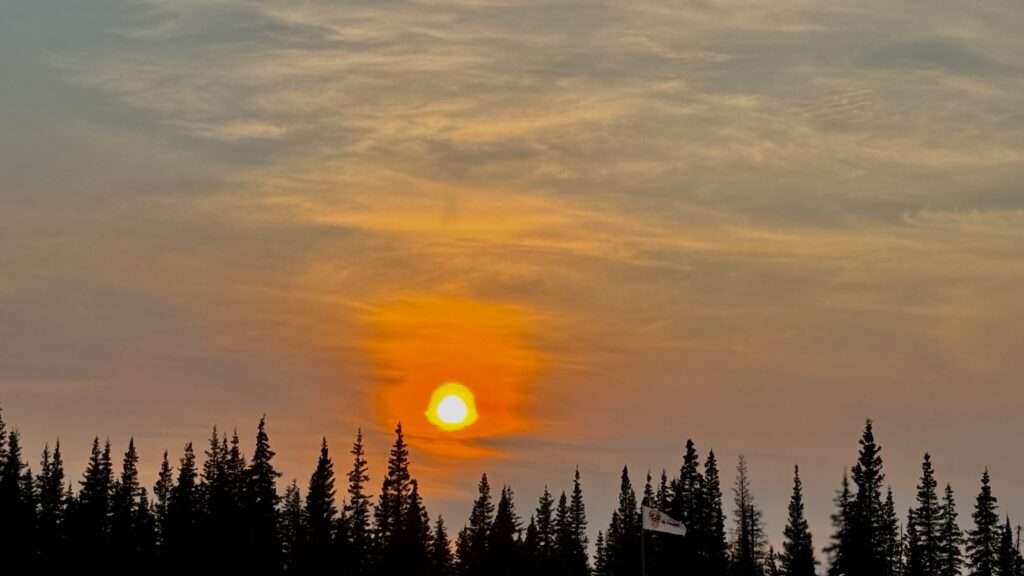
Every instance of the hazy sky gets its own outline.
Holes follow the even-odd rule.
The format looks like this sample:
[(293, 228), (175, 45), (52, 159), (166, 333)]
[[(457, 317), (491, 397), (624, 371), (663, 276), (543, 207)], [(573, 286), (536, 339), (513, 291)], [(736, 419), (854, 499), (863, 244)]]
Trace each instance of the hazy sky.
[[(71, 474), (79, 475), (92, 435), (109, 436), (119, 452), (134, 433), (150, 480), (165, 447), (177, 458), (186, 439), (203, 444), (211, 426), (239, 427), (249, 446), (258, 417), (266, 412), (283, 479), (307, 481), (325, 433), (335, 449), (339, 473), (350, 466), (347, 451), (358, 425), (367, 430), (375, 491), (395, 420), (405, 422), (429, 508), (461, 527), (480, 471), (516, 489), (521, 514), (528, 517), (545, 482), (559, 492), (580, 465), (594, 531), (609, 522), (622, 464), (629, 464), (639, 489), (645, 471), (677, 470), (686, 437), (717, 452), (730, 486), (737, 455), (746, 454), (771, 537), (780, 539), (794, 464), (801, 464), (817, 546), (826, 542), (831, 500), (866, 418), (873, 417), (900, 511), (909, 508), (922, 454), (932, 450), (940, 482), (954, 483), (966, 522), (982, 468), (988, 464), (1003, 511), (1024, 522), (1021, 416), (1024, 400), (1024, 10), (1018, 0), (956, 1), (802, 0), (461, 1), (341, 0), (0, 0), (0, 401), (7, 421), (21, 428), (34, 463), (44, 443), (62, 437)], [(457, 435), (435, 430), (422, 415), (434, 385), (462, 381), (478, 395), (480, 421)]]

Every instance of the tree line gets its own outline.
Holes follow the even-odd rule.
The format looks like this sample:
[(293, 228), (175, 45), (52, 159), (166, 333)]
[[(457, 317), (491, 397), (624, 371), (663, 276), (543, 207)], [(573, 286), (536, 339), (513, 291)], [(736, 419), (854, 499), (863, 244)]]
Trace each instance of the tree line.
[[(718, 462), (713, 450), (701, 459), (692, 440), (686, 443), (679, 472), (671, 478), (664, 470), (656, 482), (649, 473), (639, 496), (624, 466), (617, 505), (607, 528), (599, 531), (591, 551), (580, 472), (576, 470), (570, 492), (555, 496), (546, 487), (526, 521), (520, 516), (511, 486), (493, 489), (486, 474), (481, 476), (469, 519), (453, 538), (443, 517), (430, 517), (410, 468), (410, 453), (399, 423), (377, 497), (370, 495), (370, 479), (361, 430), (349, 450), (350, 469), (340, 478), (345, 495), (341, 499), (327, 438), (321, 443), (319, 460), (304, 488), (293, 480), (280, 494), (265, 418), (259, 422), (253, 454), (243, 454), (237, 432), (229, 437), (214, 428), (200, 463), (192, 443), (185, 444), (183, 456), (173, 466), (166, 451), (152, 492), (140, 483), (134, 439), (116, 467), (110, 444), (95, 438), (85, 472), (77, 482), (66, 478), (59, 441), (43, 449), (38, 474), (33, 474), (24, 456), (18, 430), (9, 430), (0, 416), (0, 566), (41, 572), (128, 573), (307, 574), (449, 576), (623, 576), (640, 574), (643, 549), (647, 576), (691, 575), (718, 576), (1024, 576), (1024, 559), (1020, 551), (1020, 528), (1000, 516), (987, 469), (983, 472), (968, 531), (961, 530), (953, 489), (948, 484), (940, 492), (929, 454), (925, 454), (914, 506), (903, 516), (897, 512), (870, 421), (865, 425), (857, 462), (844, 474), (832, 517), (834, 529), (824, 550), (828, 566), (820, 567), (806, 517), (799, 468), (795, 470), (782, 547), (777, 553), (765, 536), (762, 514), (754, 498), (746, 461), (740, 457), (732, 490), (732, 515), (726, 518)], [(641, 505), (659, 509), (686, 524), (686, 537), (642, 531)]]

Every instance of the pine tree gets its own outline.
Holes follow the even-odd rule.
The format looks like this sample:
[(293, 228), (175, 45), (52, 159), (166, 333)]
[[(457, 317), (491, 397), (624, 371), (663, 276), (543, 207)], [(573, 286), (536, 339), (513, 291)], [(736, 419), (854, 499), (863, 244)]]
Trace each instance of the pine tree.
[(192, 555), (199, 549), (200, 541), (197, 529), (199, 524), (201, 511), (201, 497), (198, 484), (198, 473), (195, 454), (192, 444), (187, 443), (179, 464), (177, 481), (171, 490), (167, 505), (166, 520), (166, 531), (164, 535), (165, 559), (168, 566), (179, 570), (189, 566)]
[(575, 548), (571, 517), (567, 497), (564, 490), (560, 495), (555, 511), (554, 520), (555, 544), (554, 554), (555, 558), (553, 562), (556, 574), (568, 574), (572, 570)]
[(306, 512), (303, 507), (301, 494), (297, 482), (293, 480), (286, 488), (282, 503), (280, 526), (280, 535), (282, 542), (283, 565), (286, 572), (292, 574), (305, 572), (307, 564), (304, 560), (304, 545), (306, 538)]
[(999, 543), (1001, 537), (997, 512), (997, 500), (992, 494), (988, 470), (986, 468), (982, 475), (981, 488), (976, 501), (975, 510), (972, 516), (974, 523), (974, 528), (967, 533), (967, 554), (970, 565), (970, 576), (993, 576), (997, 574), (998, 552)]
[(640, 520), (635, 493), (630, 480), (627, 467), (623, 467), (620, 479), (620, 489), (618, 501), (618, 509), (614, 512), (611, 524), (608, 529), (605, 544), (605, 558), (608, 573), (617, 576), (624, 576), (634, 574), (642, 563), (639, 556), (641, 531)]
[(145, 528), (137, 525), (140, 519), (140, 506), (139, 499), (143, 490), (139, 481), (138, 465), (139, 459), (132, 437), (123, 459), (121, 474), (113, 489), (113, 495), (111, 505), (111, 537), (113, 552), (119, 560), (137, 566), (144, 558), (144, 554), (150, 547), (150, 543), (146, 541)]
[(394, 573), (394, 564), (399, 560), (395, 555), (398, 549), (397, 540), (402, 533), (411, 496), (412, 488), (411, 476), (409, 470), (409, 451), (404, 439), (402, 427), (399, 422), (395, 431), (396, 438), (389, 455), (387, 473), (383, 481), (378, 503), (374, 512), (375, 520), (375, 536), (378, 558), (378, 571), (384, 574)]
[(763, 576), (762, 565), (765, 555), (766, 538), (764, 534), (762, 515), (756, 505), (751, 491), (747, 465), (744, 457), (740, 456), (737, 468), (737, 476), (734, 488), (735, 518), (735, 526), (733, 530), (733, 555), (731, 571), (735, 576)]
[(489, 534), (487, 548), (489, 569), (488, 574), (511, 576), (521, 574), (525, 569), (524, 556), (520, 539), (521, 521), (515, 511), (513, 493), (510, 487), (503, 486)]
[(229, 484), (227, 465), (228, 455), (227, 440), (219, 435), (217, 427), (214, 426), (208, 443), (199, 483), (199, 492), (201, 499), (200, 511), (197, 521), (201, 548), (200, 552), (205, 559), (204, 566), (213, 573), (224, 573), (230, 571), (234, 561), (234, 549), (230, 546), (225, 546), (226, 537), (233, 535), (232, 511), (235, 497)]
[(814, 555), (812, 536), (805, 515), (805, 507), (803, 502), (802, 483), (799, 474), (799, 467), (795, 467), (793, 490), (788, 509), (789, 514), (784, 533), (785, 540), (783, 546), (783, 551), (780, 557), (780, 572), (786, 576), (814, 576), (817, 562)]
[(935, 479), (930, 454), (926, 453), (922, 463), (922, 474), (917, 489), (917, 507), (912, 510), (908, 517), (907, 576), (939, 576), (939, 559), (941, 520), (941, 509), (937, 494), (937, 483)]
[(365, 576), (370, 573), (371, 557), (369, 553), (372, 544), (370, 523), (371, 513), (370, 496), (366, 494), (366, 484), (370, 480), (363, 442), (363, 434), (359, 428), (351, 453), (353, 457), (353, 465), (347, 476), (348, 482), (348, 501), (345, 507), (345, 538), (338, 538), (339, 547), (344, 549), (343, 557), (347, 572), (353, 576)]
[(714, 451), (710, 450), (704, 466), (703, 496), (700, 501), (703, 510), (701, 514), (702, 518), (701, 542), (697, 545), (699, 557), (703, 560), (706, 572), (711, 576), (724, 576), (728, 569), (728, 560), (722, 490), (717, 461)]
[(874, 440), (872, 420), (867, 420), (860, 444), (860, 451), (858, 460), (852, 471), (852, 479), (856, 489), (848, 519), (850, 554), (847, 560), (849, 564), (849, 576), (874, 576), (890, 574), (886, 556), (885, 512), (882, 497), (882, 489), (885, 476), (882, 470), (881, 450)]
[(333, 535), (337, 513), (335, 502), (335, 481), (332, 462), (326, 438), (324, 437), (321, 444), (320, 455), (317, 466), (310, 479), (306, 499), (305, 515), (307, 520), (306, 547), (305, 554), (312, 572), (322, 573), (329, 570), (333, 563), (332, 555), (333, 549)]
[(90, 570), (96, 570), (110, 561), (110, 530), (111, 496), (113, 484), (110, 443), (106, 442), (101, 451), (98, 437), (93, 440), (91, 453), (87, 469), (80, 483), (80, 489), (75, 507), (73, 538), (76, 543), (77, 554), (84, 554), (84, 567)]
[(828, 576), (848, 576), (850, 572), (851, 554), (851, 521), (853, 501), (848, 474), (844, 472), (842, 482), (842, 487), (835, 498), (836, 511), (831, 517), (834, 530), (831, 543), (825, 550), (829, 557), (830, 563)]
[(1016, 576), (1017, 552), (1014, 545), (1013, 532), (1009, 517), (1007, 517), (1002, 531), (997, 553), (996, 574), (1000, 576)]
[[(665, 556), (663, 570), (671, 570), (670, 566), (690, 566), (695, 571), (703, 573), (706, 568), (699, 552), (699, 545), (705, 538), (706, 527), (702, 512), (703, 505), (702, 501), (704, 479), (699, 469), (700, 460), (693, 441), (687, 439), (679, 477), (672, 481), (672, 492), (670, 500), (670, 515), (684, 523), (688, 528), (688, 534), (679, 542), (671, 541), (671, 546), (664, 546)], [(661, 542), (668, 542), (662, 537)]]
[(166, 547), (168, 530), (167, 513), (170, 500), (170, 496), (174, 486), (173, 477), (173, 471), (170, 465), (167, 451), (165, 451), (159, 472), (157, 481), (153, 489), (155, 501), (153, 505), (157, 536), (160, 547)]
[(432, 569), (431, 576), (455, 576), (455, 567), (454, 560), (451, 549), (451, 545), (445, 524), (442, 517), (439, 515), (435, 524), (430, 557)]
[(886, 576), (902, 576), (905, 571), (904, 560), (904, 537), (895, 506), (891, 486), (887, 491), (886, 499), (883, 505), (882, 523), (880, 528), (881, 544), (881, 556)]
[(430, 548), (431, 540), (429, 516), (419, 492), (418, 483), (415, 479), (410, 479), (411, 490), (401, 529), (395, 540), (396, 557), (399, 561), (393, 573), (411, 576), (428, 576), (430, 572)]
[(768, 552), (764, 564), (763, 573), (764, 571), (765, 576), (782, 576), (782, 572), (779, 563), (779, 558), (773, 547), (769, 546)]
[(459, 555), (460, 573), (464, 576), (486, 576), (490, 567), (488, 563), (488, 550), (489, 538), (495, 510), (491, 495), (490, 486), (487, 475), (483, 474), (478, 484), (478, 496), (474, 503), (468, 525), (465, 530), (465, 544)]
[(41, 472), (37, 479), (37, 490), (39, 507), (37, 539), (42, 572), (57, 573), (64, 570), (67, 522), (67, 503), (64, 493), (65, 474), (59, 439), (51, 453), (47, 444), (42, 454)]
[(572, 494), (569, 508), (572, 550), (568, 557), (570, 562), (568, 576), (585, 576), (589, 575), (588, 538), (586, 533), (587, 523), (584, 501), (582, 493), (581, 477), (578, 466), (575, 471)]
[(942, 576), (960, 576), (963, 565), (962, 545), (963, 541), (963, 534), (957, 522), (958, 516), (952, 487), (947, 483), (945, 490), (940, 517), (940, 527), (938, 543), (938, 568), (937, 575)]
[(554, 576), (557, 572), (558, 566), (556, 557), (557, 539), (554, 522), (554, 499), (546, 486), (539, 500), (535, 515), (536, 542), (532, 550), (538, 576)]
[(15, 430), (8, 434), (4, 432), (3, 458), (0, 462), (0, 558), (4, 559), (5, 565), (12, 567), (20, 565), (28, 566), (36, 521), (34, 487), (27, 465), (22, 458), (19, 432)]
[(271, 450), (264, 417), (259, 422), (254, 452), (246, 475), (245, 494), (246, 517), (248, 522), (251, 548), (245, 552), (251, 572), (274, 574), (280, 572), (282, 564), (280, 540), (278, 530), (277, 506), (279, 498), (276, 487), (276, 481), (281, 474), (274, 469), (272, 462), (275, 453)]
[(603, 533), (599, 530), (597, 537), (595, 547), (595, 562), (593, 576), (611, 576), (612, 573), (609, 570), (607, 553), (605, 546), (605, 541)]

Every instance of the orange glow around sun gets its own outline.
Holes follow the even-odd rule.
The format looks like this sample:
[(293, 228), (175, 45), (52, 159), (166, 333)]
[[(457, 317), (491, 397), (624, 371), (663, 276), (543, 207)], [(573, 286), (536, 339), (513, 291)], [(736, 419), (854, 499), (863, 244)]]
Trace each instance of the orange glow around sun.
[(430, 296), (407, 296), (375, 310), (369, 317), (371, 336), (366, 345), (374, 361), (376, 377), (375, 393), (381, 425), (390, 427), (400, 420), (411, 444), (439, 455), (473, 458), (487, 456), (491, 452), (475, 441), (524, 432), (532, 427), (527, 408), (531, 385), (542, 366), (542, 356), (531, 347), (528, 338), (533, 317), (522, 307), (473, 300)]

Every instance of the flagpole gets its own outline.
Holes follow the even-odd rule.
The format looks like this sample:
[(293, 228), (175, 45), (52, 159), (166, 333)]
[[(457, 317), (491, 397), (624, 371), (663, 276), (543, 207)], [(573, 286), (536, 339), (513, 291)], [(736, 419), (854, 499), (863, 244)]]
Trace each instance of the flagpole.
[(641, 527), (641, 551), (642, 569), (641, 576), (646, 576), (646, 568), (645, 545), (645, 534), (646, 530)]

